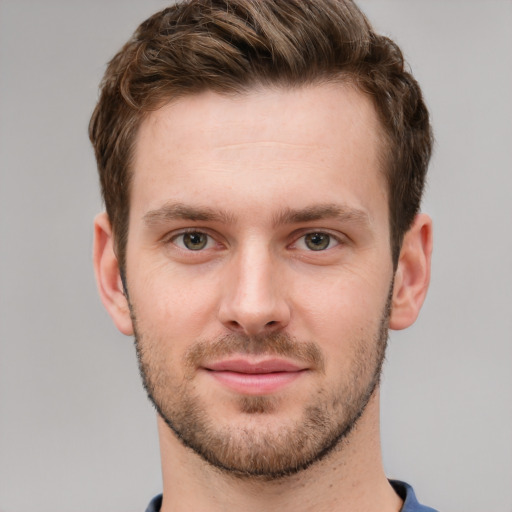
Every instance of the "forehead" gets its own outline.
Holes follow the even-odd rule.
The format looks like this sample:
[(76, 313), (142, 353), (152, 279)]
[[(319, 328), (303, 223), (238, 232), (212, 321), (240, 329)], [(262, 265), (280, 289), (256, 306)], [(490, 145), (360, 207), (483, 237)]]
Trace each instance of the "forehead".
[[(137, 137), (134, 158), (132, 197), (143, 208), (152, 209), (159, 206), (158, 202), (171, 199), (181, 201), (195, 194), (205, 201), (223, 202), (227, 188), (233, 194), (248, 198), (255, 189), (263, 197), (280, 201), (284, 191), (290, 197), (313, 193), (311, 182), (325, 194), (335, 181), (349, 196), (352, 191), (382, 195), (386, 183), (382, 169), (383, 142), (382, 131), (375, 108), (370, 98), (349, 84), (332, 83), (290, 89), (282, 88), (260, 88), (238, 95), (224, 95), (208, 92), (180, 98), (151, 113), (142, 123)], [(367, 186), (372, 181), (373, 188)]]
[[(336, 82), (289, 88), (285, 87), (258, 87), (245, 92), (229, 94), (221, 94), (211, 91), (183, 96), (169, 102), (162, 107), (150, 113), (142, 122), (137, 136), (137, 146), (144, 144), (147, 136), (152, 137), (161, 130), (171, 130), (180, 144), (203, 135), (208, 135), (212, 144), (235, 143), (234, 137), (239, 138), (238, 142), (246, 141), (251, 142), (256, 138), (274, 134), (275, 123), (279, 123), (282, 137), (292, 135), (303, 140), (309, 137), (313, 142), (317, 137), (319, 128), (323, 128), (323, 136), (331, 133), (332, 137), (325, 140), (326, 145), (342, 131), (345, 139), (350, 134), (346, 131), (365, 125), (368, 138), (377, 142), (385, 135), (370, 96), (358, 90), (350, 81)], [(236, 134), (229, 132), (229, 128), (241, 124), (244, 130), (238, 130)], [(289, 128), (294, 128), (291, 134)]]

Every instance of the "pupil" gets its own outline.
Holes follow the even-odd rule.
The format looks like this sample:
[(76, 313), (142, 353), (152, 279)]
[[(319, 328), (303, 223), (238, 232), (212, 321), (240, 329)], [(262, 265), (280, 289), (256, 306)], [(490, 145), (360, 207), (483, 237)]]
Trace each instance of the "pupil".
[(306, 245), (311, 249), (317, 251), (326, 249), (330, 242), (330, 236), (322, 233), (313, 233), (306, 236)]
[(189, 233), (184, 235), (184, 243), (187, 248), (193, 250), (199, 250), (205, 247), (207, 242), (206, 235), (202, 233)]

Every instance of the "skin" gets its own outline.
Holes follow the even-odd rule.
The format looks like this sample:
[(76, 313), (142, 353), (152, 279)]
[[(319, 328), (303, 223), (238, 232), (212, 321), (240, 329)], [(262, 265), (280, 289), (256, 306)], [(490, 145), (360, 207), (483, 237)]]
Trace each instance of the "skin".
[[(202, 415), (219, 431), (241, 432), (248, 429), (255, 440), (287, 431), (303, 421), (306, 408), (324, 398), (331, 416), (341, 419), (348, 415), (348, 405), (334, 407), (332, 397), (364, 392), (374, 374), (378, 357), (378, 334), (384, 319), (391, 329), (403, 329), (415, 321), (429, 285), (432, 230), (430, 219), (421, 213), (405, 236), (396, 274), (391, 259), (386, 185), (381, 166), (381, 127), (370, 99), (348, 85), (331, 84), (292, 89), (259, 89), (232, 98), (209, 92), (182, 98), (150, 114), (141, 126), (136, 144), (127, 251), (126, 279), (132, 311), (123, 292), (110, 224), (104, 213), (95, 220), (95, 267), (101, 297), (118, 328), (128, 336), (138, 332), (139, 346), (159, 400), (168, 411), (175, 412), (183, 405), (177, 397), (183, 388), (201, 407)], [(379, 400), (377, 387), (350, 434), (322, 460), (291, 476), (276, 479), (240, 478), (214, 467), (181, 443), (159, 415), (158, 419), (164, 484), (163, 511), (192, 510), (303, 510), (398, 511), (402, 503), (388, 483), (382, 467), (379, 436)], [(256, 344), (264, 335), (285, 333), (302, 346), (309, 341), (318, 348), (324, 365), (309, 364), (293, 381), (276, 390), (247, 394), (266, 397), (278, 406), (250, 414), (241, 405), (246, 392), (230, 388), (204, 368), (205, 358), (187, 367), (187, 354), (202, 341), (207, 346), (228, 335), (242, 336)], [(197, 251), (186, 249), (183, 229), (209, 234), (207, 247)], [(319, 232), (329, 235), (331, 242), (324, 250), (312, 251), (305, 235)], [(246, 352), (238, 355), (251, 362), (263, 355)], [(387, 323), (386, 307), (392, 285), (391, 312)]]

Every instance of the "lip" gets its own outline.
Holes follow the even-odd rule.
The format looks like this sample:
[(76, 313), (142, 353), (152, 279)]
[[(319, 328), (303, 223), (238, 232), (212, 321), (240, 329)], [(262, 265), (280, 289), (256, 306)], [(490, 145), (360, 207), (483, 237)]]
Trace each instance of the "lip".
[(246, 359), (241, 358), (237, 359), (219, 361), (208, 364), (205, 365), (205, 369), (216, 371), (228, 371), (249, 374), (263, 374), (279, 372), (294, 372), (303, 370), (304, 368), (290, 361), (276, 358), (257, 361), (253, 361)]
[(237, 359), (218, 361), (204, 365), (203, 368), (210, 376), (222, 385), (237, 393), (249, 395), (267, 395), (276, 392), (290, 384), (307, 372), (308, 368), (283, 359), (268, 359), (257, 361), (253, 361), (246, 359), (241, 358)]

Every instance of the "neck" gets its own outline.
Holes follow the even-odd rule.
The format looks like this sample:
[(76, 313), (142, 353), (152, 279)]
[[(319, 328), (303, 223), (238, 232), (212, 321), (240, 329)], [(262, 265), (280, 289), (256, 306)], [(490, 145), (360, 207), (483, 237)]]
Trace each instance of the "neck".
[(248, 512), (277, 509), (283, 512), (328, 511), (363, 512), (399, 512), (402, 503), (388, 482), (382, 466), (379, 427), (379, 397), (376, 391), (356, 426), (347, 437), (325, 458), (297, 474), (271, 481), (249, 478), (241, 478), (214, 468), (189, 449), (183, 446), (162, 419), (158, 417), (164, 487), (162, 512), (202, 511), (215, 512), (240, 509)]

